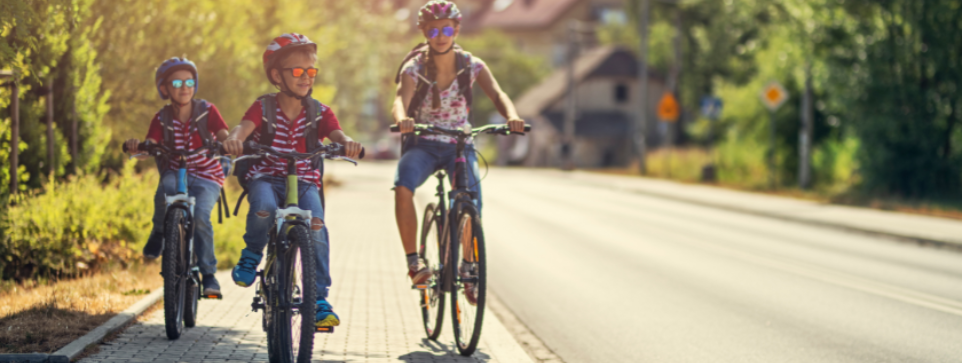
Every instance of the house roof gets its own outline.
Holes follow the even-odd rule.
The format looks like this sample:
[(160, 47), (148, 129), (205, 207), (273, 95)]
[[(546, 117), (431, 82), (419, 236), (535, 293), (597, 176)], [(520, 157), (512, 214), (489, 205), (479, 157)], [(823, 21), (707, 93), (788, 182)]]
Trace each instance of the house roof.
[[(579, 84), (584, 80), (591, 77), (637, 77), (637, 66), (634, 55), (630, 51), (612, 46), (603, 46), (587, 51), (574, 61), (574, 74), (575, 84)], [(541, 114), (552, 104), (566, 95), (567, 77), (567, 67), (560, 67), (539, 84), (532, 87), (516, 100), (517, 110), (521, 117), (531, 117)], [(663, 79), (661, 75), (649, 69), (649, 78), (654, 79)]]
[(536, 29), (546, 27), (552, 24), (574, 5), (582, 0), (513, 0), (507, 7), (499, 11), (493, 8), (489, 9), (482, 14), (479, 20), (480, 27), (484, 28), (521, 29)]

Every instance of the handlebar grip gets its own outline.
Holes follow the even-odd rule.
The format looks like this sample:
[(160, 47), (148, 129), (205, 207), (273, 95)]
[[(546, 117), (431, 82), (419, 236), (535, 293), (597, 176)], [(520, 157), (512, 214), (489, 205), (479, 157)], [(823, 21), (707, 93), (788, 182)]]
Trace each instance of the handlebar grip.
[(393, 132), (400, 132), (400, 128), (399, 125), (393, 125), (390, 127), (390, 131)]
[(256, 151), (256, 143), (252, 141), (247, 141), (243, 143), (243, 154), (246, 155), (250, 155), (255, 153)]
[(128, 153), (128, 148), (126, 143), (123, 143), (122, 145), (122, 149), (123, 153)]
[(363, 159), (365, 156), (366, 152), (365, 148), (362, 147), (362, 149), (359, 155), (359, 159)]
[(531, 125), (525, 125), (524, 130), (524, 132), (529, 132), (531, 129)]

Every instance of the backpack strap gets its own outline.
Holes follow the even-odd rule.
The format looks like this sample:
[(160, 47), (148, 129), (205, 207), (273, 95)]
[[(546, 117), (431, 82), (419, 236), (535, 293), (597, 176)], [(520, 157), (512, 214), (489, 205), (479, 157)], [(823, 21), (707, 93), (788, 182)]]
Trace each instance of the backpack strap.
[(206, 100), (195, 100), (192, 101), (192, 129), (200, 135), (203, 145), (208, 146), (213, 142), (213, 138), (209, 130), (208, 123), (209, 105)]
[(162, 140), (159, 140), (161, 144), (173, 150), (175, 143), (175, 129), (173, 125), (173, 107), (169, 104), (163, 107), (160, 112), (160, 122), (162, 129)]
[(260, 140), (260, 144), (268, 146), (272, 146), (276, 131), (276, 110), (277, 106), (276, 101), (276, 94), (273, 93), (267, 94), (259, 98), (262, 106), (262, 120)]
[(456, 48), (456, 68), (458, 85), (460, 94), (466, 98), (466, 105), (469, 114), (473, 100), (472, 67), (472, 57), (470, 53)]

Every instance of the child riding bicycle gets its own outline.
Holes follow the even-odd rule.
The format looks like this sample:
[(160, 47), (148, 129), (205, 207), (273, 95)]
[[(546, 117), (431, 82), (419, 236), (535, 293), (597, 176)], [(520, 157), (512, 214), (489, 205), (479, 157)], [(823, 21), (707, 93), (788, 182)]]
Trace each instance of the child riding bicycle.
[[(163, 62), (157, 69), (155, 75), (155, 84), (162, 100), (171, 100), (152, 118), (145, 141), (164, 145), (171, 149), (192, 151), (209, 144), (215, 139), (221, 141), (228, 137), (228, 127), (214, 104), (201, 99), (193, 99), (199, 85), (196, 65), (185, 58), (174, 57)], [(197, 265), (202, 276), (203, 295), (221, 295), (220, 286), (214, 275), (217, 263), (213, 245), (213, 228), (210, 218), (212, 210), (219, 197), (225, 178), (221, 165), (218, 161), (203, 154), (196, 154), (187, 159), (187, 177), (188, 193), (196, 199), (194, 214)], [(176, 194), (178, 161), (159, 157), (157, 162), (161, 177), (154, 199), (153, 229), (143, 250), (145, 259), (155, 259), (160, 256), (164, 248), (164, 222), (166, 206), (163, 196)], [(138, 152), (139, 139), (128, 139), (125, 144), (132, 153)]]
[[(412, 133), (416, 122), (451, 129), (470, 127), (469, 115), (473, 84), (477, 82), (499, 111), (508, 121), (508, 125), (512, 132), (523, 132), (525, 122), (519, 117), (511, 100), (502, 90), (483, 61), (460, 48), (455, 42), (460, 30), (461, 13), (453, 2), (442, 0), (429, 1), (418, 12), (418, 26), (427, 40), (409, 54), (399, 72), (397, 94), (392, 113), (402, 134)], [(405, 138), (403, 154), (399, 162), (395, 177), (396, 220), (404, 249), (407, 256), (408, 274), (414, 284), (423, 284), (433, 273), (418, 256), (416, 251), (417, 215), (413, 201), (414, 190), (421, 185), (438, 169), (445, 168), (452, 177), (456, 152), (453, 138), (445, 135), (425, 135), (418, 137), (409, 135)], [(472, 140), (468, 140), (466, 151), (470, 190), (478, 196), (475, 202), (480, 210), (481, 198), (476, 155)]]
[[(262, 145), (270, 146), (281, 152), (310, 152), (309, 148), (327, 138), (346, 147), (346, 157), (357, 158), (363, 147), (343, 132), (332, 110), (311, 97), (312, 89), (317, 71), (315, 67), (317, 46), (305, 36), (297, 33), (288, 33), (275, 38), (263, 54), (264, 69), (268, 79), (280, 92), (262, 96), (248, 109), (240, 125), (231, 132), (224, 145), (227, 152), (234, 155), (243, 155), (243, 142), (249, 139)], [(276, 210), (285, 199), (287, 164), (285, 160), (272, 156), (266, 156), (247, 168), (238, 166), (237, 174), (247, 192), (250, 206), (244, 238), (246, 245), (231, 275), (237, 286), (250, 287), (256, 279), (256, 269), (262, 258)], [(322, 186), (322, 176), (316, 165), (309, 160), (299, 160), (297, 166), (299, 208), (312, 211), (311, 236), (315, 246), (317, 297), (316, 327), (339, 326), (339, 319), (327, 301), (328, 289), (331, 285), (329, 262), (329, 243), (319, 191)], [(315, 138), (306, 137), (317, 133)]]

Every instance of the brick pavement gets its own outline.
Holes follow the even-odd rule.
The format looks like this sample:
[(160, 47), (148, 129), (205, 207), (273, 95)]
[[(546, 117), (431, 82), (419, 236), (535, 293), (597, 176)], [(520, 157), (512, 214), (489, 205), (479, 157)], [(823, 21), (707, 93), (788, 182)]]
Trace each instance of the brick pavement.
[[(480, 347), (472, 357), (462, 357), (457, 354), (448, 316), (438, 342), (427, 340), (422, 327), (416, 292), (410, 290), (405, 272), (404, 259), (393, 218), (393, 194), (389, 189), (393, 170), (383, 165), (363, 164), (355, 169), (339, 165), (331, 168), (345, 184), (329, 192), (327, 220), (332, 236), (332, 273), (334, 282), (329, 299), (343, 322), (334, 334), (316, 334), (314, 362), (532, 362), (491, 311), (486, 312)], [(169, 342), (164, 333), (162, 309), (155, 312), (141, 322), (129, 328), (116, 339), (100, 347), (100, 352), (84, 359), (82, 363), (111, 362), (267, 362), (266, 335), (261, 329), (261, 313), (253, 313), (249, 307), (255, 290), (235, 287), (225, 271), (217, 275), (223, 286), (225, 299), (221, 301), (201, 300), (198, 327), (187, 329), (179, 340)]]

